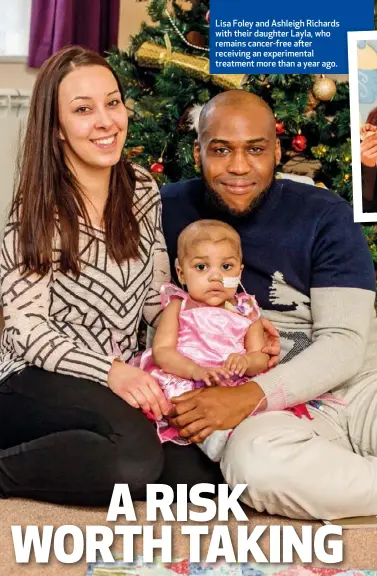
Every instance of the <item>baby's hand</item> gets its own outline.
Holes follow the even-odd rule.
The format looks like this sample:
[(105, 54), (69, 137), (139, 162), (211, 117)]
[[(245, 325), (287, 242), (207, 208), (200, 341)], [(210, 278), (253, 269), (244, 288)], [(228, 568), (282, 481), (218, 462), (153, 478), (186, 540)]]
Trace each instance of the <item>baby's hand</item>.
[(217, 385), (221, 385), (223, 380), (230, 378), (229, 372), (223, 367), (204, 367), (197, 365), (194, 369), (192, 373), (191, 379), (195, 381), (204, 381), (207, 386)]
[(241, 354), (231, 354), (227, 359), (223, 366), (224, 369), (228, 371), (232, 374), (237, 375), (243, 377), (248, 367), (248, 360), (246, 356)]

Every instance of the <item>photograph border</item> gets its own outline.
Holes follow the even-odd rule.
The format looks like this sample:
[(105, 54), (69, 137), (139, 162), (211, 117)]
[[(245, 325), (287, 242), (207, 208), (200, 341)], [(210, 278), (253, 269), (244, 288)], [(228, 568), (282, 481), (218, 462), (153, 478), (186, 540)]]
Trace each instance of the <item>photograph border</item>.
[(355, 222), (377, 222), (377, 212), (364, 213), (362, 202), (362, 185), (361, 172), (360, 149), (360, 109), (358, 79), (358, 70), (357, 41), (377, 40), (377, 30), (371, 31), (367, 31), (347, 32), (349, 74), (350, 115), (351, 125), (352, 174), (353, 208)]

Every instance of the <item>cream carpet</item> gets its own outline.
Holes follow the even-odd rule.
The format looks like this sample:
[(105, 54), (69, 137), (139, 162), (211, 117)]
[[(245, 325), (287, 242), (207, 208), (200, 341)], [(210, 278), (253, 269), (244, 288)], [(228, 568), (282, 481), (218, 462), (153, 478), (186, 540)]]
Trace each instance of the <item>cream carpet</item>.
[[(15, 560), (11, 530), (11, 525), (36, 525), (40, 526), (51, 525), (58, 527), (64, 525), (75, 525), (83, 529), (89, 525), (107, 525), (113, 528), (113, 524), (106, 522), (107, 509), (92, 509), (72, 507), (66, 507), (24, 500), (12, 499), (8, 500), (0, 500), (0, 576), (43, 576), (47, 575), (56, 576), (85, 576), (87, 566), (84, 561), (74, 564), (59, 564), (53, 557), (53, 552), (48, 564), (36, 564), (34, 560), (25, 565), (17, 564)], [(366, 529), (364, 530), (347, 530), (343, 532), (344, 552), (344, 562), (335, 567), (366, 569), (377, 569), (377, 530)], [(250, 530), (257, 525), (284, 525), (291, 524), (298, 527), (303, 524), (299, 522), (290, 522), (281, 518), (256, 514), (248, 509), (249, 523)], [(173, 530), (173, 553), (175, 557), (187, 557), (189, 552), (188, 545), (188, 537), (180, 535), (180, 523), (174, 523)], [(145, 520), (145, 504), (138, 502), (135, 506), (138, 523), (142, 525), (147, 524)], [(233, 540), (236, 533), (237, 523), (234, 519), (228, 523)], [(122, 541), (119, 536), (112, 551), (122, 552)], [(141, 541), (136, 540), (135, 553), (142, 554)], [(264, 539), (262, 547), (268, 556), (268, 538)], [(203, 554), (207, 551), (209, 540), (203, 540)], [(321, 523), (313, 523), (314, 530), (319, 527)], [(335, 565), (322, 565), (332, 569)], [(158, 536), (157, 530), (154, 537)], [(67, 542), (67, 553), (69, 550)]]

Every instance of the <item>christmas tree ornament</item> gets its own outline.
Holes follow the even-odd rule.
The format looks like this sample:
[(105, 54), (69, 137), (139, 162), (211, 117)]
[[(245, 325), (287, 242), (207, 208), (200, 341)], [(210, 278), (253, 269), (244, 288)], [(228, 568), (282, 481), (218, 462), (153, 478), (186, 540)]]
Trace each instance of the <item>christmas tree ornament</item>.
[(322, 169), (322, 165), (319, 159), (315, 158), (309, 158), (303, 153), (298, 153), (288, 148), (285, 152), (286, 157), (290, 159), (284, 163), (281, 170), (285, 173), (306, 176), (314, 180), (318, 172)]
[(326, 155), (329, 150), (329, 148), (325, 145), (321, 144), (315, 147), (312, 147), (311, 151), (316, 158), (322, 158)]
[(165, 142), (159, 158), (158, 158), (157, 162), (153, 162), (150, 168), (151, 172), (153, 173), (160, 174), (164, 173), (164, 171), (163, 158), (169, 141), (168, 137)]
[(158, 162), (154, 162), (151, 166), (150, 169), (152, 173), (155, 173), (160, 174), (164, 172), (164, 167), (162, 163)]
[(285, 131), (285, 127), (284, 123), (278, 120), (276, 120), (276, 134), (280, 135), (284, 133)]
[(186, 34), (186, 38), (190, 44), (202, 48), (206, 45), (206, 40), (205, 38), (200, 32), (196, 31), (191, 31)]
[(299, 134), (292, 138), (291, 143), (292, 148), (297, 152), (301, 152), (304, 151), (307, 145), (307, 140), (305, 136), (299, 133)]
[(322, 75), (321, 77), (316, 80), (313, 86), (312, 91), (315, 98), (320, 101), (327, 101), (332, 100), (336, 93), (336, 85), (333, 80)]
[(194, 111), (198, 108), (199, 110), (197, 114), (197, 121), (198, 121), (201, 109), (202, 109), (202, 105), (195, 104), (193, 105), (189, 105), (184, 111), (178, 122), (178, 129), (184, 132), (188, 132), (197, 128), (193, 120), (193, 115), (195, 115)]
[(185, 37), (181, 31), (179, 29), (175, 23), (167, 8), (165, 10), (166, 17), (167, 16), (172, 27), (176, 33), (186, 45), (209, 53), (209, 48), (204, 46), (200, 46), (192, 43), (187, 39)]
[(201, 112), (204, 106), (205, 105), (198, 104), (194, 104), (190, 112), (189, 117), (189, 122), (191, 130), (195, 130), (198, 134), (199, 128), (199, 120)]
[(144, 150), (144, 146), (137, 146), (127, 150), (127, 157), (130, 158), (134, 158), (140, 155)]
[[(226, 74), (222, 75), (210, 75), (209, 70), (209, 62), (208, 58), (181, 53), (171, 51), (171, 45), (167, 48), (148, 41), (143, 43), (137, 51), (135, 56), (138, 63), (142, 66), (154, 68), (161, 68), (165, 66), (177, 66), (194, 77), (204, 81), (211, 81), (215, 84), (226, 89), (239, 88), (242, 86), (245, 80), (245, 75)], [(170, 44), (166, 37), (165, 42)]]
[(200, 114), (204, 106), (205, 105), (201, 104), (196, 103), (190, 107), (187, 120), (187, 124), (190, 130), (194, 130), (198, 133), (199, 124), (199, 120)]
[(195, 3), (195, 6), (197, 2), (194, 0), (176, 0), (177, 4), (181, 10), (187, 12), (191, 11), (194, 5)]
[(208, 10), (205, 16), (206, 21), (209, 25), (210, 21), (210, 10)]
[(319, 182), (314, 185), (317, 187), (318, 187), (327, 189), (326, 185), (322, 182)]
[(316, 109), (320, 103), (320, 99), (319, 101), (314, 95), (312, 90), (308, 91), (307, 106), (306, 111), (312, 111)]

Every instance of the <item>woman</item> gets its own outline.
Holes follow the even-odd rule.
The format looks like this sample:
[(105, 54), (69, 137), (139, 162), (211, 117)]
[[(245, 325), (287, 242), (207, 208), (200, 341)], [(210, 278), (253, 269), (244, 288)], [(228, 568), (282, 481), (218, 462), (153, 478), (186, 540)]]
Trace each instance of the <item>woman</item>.
[(377, 108), (374, 108), (369, 114), (367, 118), (366, 123), (362, 128), (360, 133), (361, 139), (361, 143), (360, 147), (361, 153), (362, 193), (363, 203), (363, 212), (377, 212), (376, 174), (377, 170), (376, 166), (377, 162)]
[(171, 278), (160, 221), (160, 196), (155, 182), (145, 171), (121, 158), (127, 131), (127, 115), (120, 82), (106, 61), (97, 54), (79, 47), (67, 47), (51, 57), (41, 69), (33, 94), (24, 145), (20, 176), (3, 242), (1, 272), (5, 326), (1, 342), (0, 387), (0, 497), (18, 496), (61, 503), (107, 506), (115, 483), (128, 483), (133, 499), (143, 499), (147, 483), (159, 482), (171, 485), (221, 482), (220, 470), (195, 446), (160, 445), (154, 424), (141, 411), (152, 412), (156, 419), (166, 416), (169, 406), (153, 377), (128, 363), (137, 351), (137, 331), (142, 315), (151, 326), (156, 325), (160, 312), (160, 286)]

